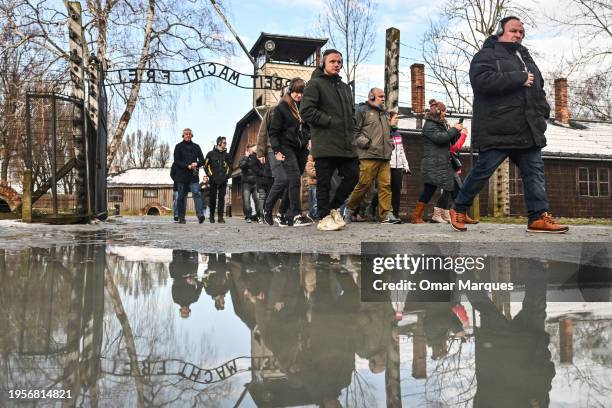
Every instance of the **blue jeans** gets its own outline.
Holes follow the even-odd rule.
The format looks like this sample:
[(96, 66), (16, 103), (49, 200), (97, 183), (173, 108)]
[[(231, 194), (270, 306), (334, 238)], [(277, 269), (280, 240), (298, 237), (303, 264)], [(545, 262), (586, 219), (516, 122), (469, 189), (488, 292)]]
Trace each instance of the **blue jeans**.
[(487, 181), (501, 163), (508, 157), (519, 167), (523, 183), (524, 196), (528, 211), (528, 223), (532, 222), (539, 218), (541, 214), (548, 211), (549, 205), (545, 190), (544, 167), (540, 147), (530, 149), (517, 149), (489, 150), (479, 153), (477, 162), (465, 180), (463, 186), (455, 198), (453, 207), (457, 212), (465, 213), (472, 204), (475, 197), (481, 190)]
[(191, 192), (194, 202), (196, 213), (198, 217), (203, 215), (203, 208), (201, 198), (199, 183), (195, 182), (196, 183), (177, 183), (178, 191), (177, 203), (178, 215), (179, 219), (184, 219), (186, 210), (186, 199), (188, 192)]
[(178, 192), (179, 191), (175, 190), (173, 192), (173, 215), (174, 217), (178, 217), (178, 211), (177, 207), (178, 197)]
[(312, 219), (316, 219), (317, 217), (317, 212), (316, 191), (316, 186), (310, 186), (312, 187), (308, 187), (308, 191), (309, 211), (309, 215)]

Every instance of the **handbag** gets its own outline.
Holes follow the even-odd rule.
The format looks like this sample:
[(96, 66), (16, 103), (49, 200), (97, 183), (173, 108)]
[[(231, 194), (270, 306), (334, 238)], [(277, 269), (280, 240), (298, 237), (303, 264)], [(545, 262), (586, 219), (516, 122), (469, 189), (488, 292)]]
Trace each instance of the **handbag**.
[(457, 153), (454, 153), (450, 152), (450, 157), (449, 159), (454, 170), (457, 171), (462, 168), (462, 164)]

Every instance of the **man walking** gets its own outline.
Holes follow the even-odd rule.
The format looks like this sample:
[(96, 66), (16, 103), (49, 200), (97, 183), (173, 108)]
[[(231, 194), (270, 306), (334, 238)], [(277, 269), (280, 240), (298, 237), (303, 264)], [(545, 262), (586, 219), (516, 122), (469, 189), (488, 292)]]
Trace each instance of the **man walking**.
[(191, 129), (187, 128), (183, 130), (183, 141), (176, 145), (174, 151), (174, 159), (175, 173), (174, 180), (177, 186), (177, 200), (178, 222), (185, 225), (186, 199), (188, 192), (191, 192), (193, 198), (197, 216), (200, 224), (204, 221), (204, 217), (199, 186), (199, 179), (198, 168), (204, 164), (204, 158), (200, 146), (192, 142), (193, 133)]
[[(338, 50), (328, 49), (323, 54), (320, 65), (313, 72), (310, 80), (305, 88), (300, 108), (300, 113), (304, 121), (310, 126), (312, 146), (311, 153), (315, 160), (317, 183), (317, 215), (321, 220), (316, 228), (320, 230), (337, 230), (344, 227), (345, 223), (337, 209), (342, 205), (357, 183), (359, 176), (359, 163), (353, 142), (354, 120), (354, 106), (351, 88), (341, 81), (339, 74), (342, 64), (342, 55)], [(338, 171), (343, 180), (330, 200), (331, 181), (334, 170)]]
[(204, 168), (210, 182), (210, 211), (209, 222), (214, 223), (215, 210), (218, 205), (218, 223), (225, 223), (224, 216), (225, 197), (228, 180), (231, 174), (232, 169), (231, 162), (226, 146), (227, 146), (226, 138), (221, 136), (217, 138), (216, 143), (212, 150), (207, 153), (204, 164)]
[(349, 224), (352, 218), (366, 194), (370, 189), (376, 180), (378, 184), (378, 210), (380, 223), (395, 224), (401, 222), (394, 215), (391, 209), (391, 178), (390, 160), (394, 145), (391, 135), (389, 119), (384, 105), (385, 99), (384, 90), (377, 88), (372, 88), (369, 93), (367, 102), (360, 104), (357, 109), (355, 132), (355, 141), (359, 158), (360, 173), (358, 182), (350, 196), (345, 210), (344, 221)]
[[(242, 196), (243, 202), (243, 209), (245, 220), (249, 223), (257, 220), (262, 217), (262, 203), (260, 203), (257, 192), (257, 177), (261, 171), (262, 166), (257, 157), (255, 144), (248, 144), (245, 154), (240, 160), (239, 166), (241, 170)], [(251, 206), (251, 197), (256, 206), (254, 215)]]
[(570, 228), (558, 224), (549, 213), (549, 206), (545, 190), (544, 167), (541, 150), (546, 144), (545, 132), (550, 111), (543, 88), (543, 78), (537, 66), (526, 48), (521, 44), (525, 34), (523, 23), (516, 17), (510, 16), (502, 19), (495, 34), (486, 40), (481, 51), (475, 55), (470, 67), (470, 80), (474, 94), (472, 137), (473, 146), (479, 151), (478, 160), (455, 199), (453, 207), (450, 211), (452, 228), (458, 231), (466, 231), (466, 211), (472, 204), (473, 200), (499, 165), (508, 157), (518, 165), (523, 182), (524, 194), (528, 212), (528, 232), (549, 233), (565, 233)]

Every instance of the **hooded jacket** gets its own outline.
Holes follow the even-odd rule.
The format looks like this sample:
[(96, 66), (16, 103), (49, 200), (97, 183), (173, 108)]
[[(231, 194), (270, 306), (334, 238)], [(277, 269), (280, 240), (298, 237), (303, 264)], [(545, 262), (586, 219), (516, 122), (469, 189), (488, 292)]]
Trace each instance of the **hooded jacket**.
[(227, 149), (220, 150), (216, 144), (212, 150), (207, 153), (204, 165), (204, 169), (210, 180), (216, 184), (225, 184), (230, 177), (232, 169), (232, 165)]
[(355, 137), (355, 142), (359, 159), (369, 159), (390, 160), (392, 152), (394, 148), (394, 143), (391, 137), (389, 119), (386, 111), (381, 107), (366, 102), (358, 105), (356, 115)]
[[(546, 147), (545, 132), (550, 111), (543, 88), (543, 78), (537, 66), (526, 48), (520, 44), (499, 42), (496, 36), (491, 36), (485, 42), (481, 51), (477, 53), (471, 63), (469, 75), (474, 94), (472, 137), (475, 148), (483, 151), (488, 149)], [(534, 81), (531, 87), (522, 86), (528, 77), (528, 71), (534, 75)]]
[(451, 144), (455, 142), (459, 136), (459, 131), (453, 127), (448, 129), (446, 123), (429, 117), (426, 120), (422, 130), (423, 140), (423, 156), (421, 164), (422, 179), (424, 183), (434, 185), (449, 191), (454, 191), (454, 175), (455, 173), (450, 161), (450, 150)]
[(326, 75), (321, 68), (316, 68), (305, 88), (300, 107), (300, 113), (303, 119), (310, 127), (310, 132), (312, 143), (311, 153), (315, 159), (320, 158), (333, 157), (357, 158), (357, 153), (353, 144), (355, 120), (354, 115), (354, 106), (351, 88), (341, 81), (341, 77), (337, 75), (332, 76)]

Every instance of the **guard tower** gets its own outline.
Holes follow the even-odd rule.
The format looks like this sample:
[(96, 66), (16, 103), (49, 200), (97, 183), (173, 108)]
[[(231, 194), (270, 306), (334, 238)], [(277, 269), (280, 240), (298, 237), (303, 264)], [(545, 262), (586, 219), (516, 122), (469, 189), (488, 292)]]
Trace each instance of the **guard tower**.
[[(321, 48), (327, 43), (327, 39), (290, 36), (262, 33), (249, 52), (257, 62), (254, 71), (254, 75), (274, 76), (285, 78), (299, 77), (308, 82), (313, 71), (319, 63), (321, 54)], [(273, 106), (280, 100), (280, 92), (275, 90), (255, 89), (253, 95), (253, 107)]]

